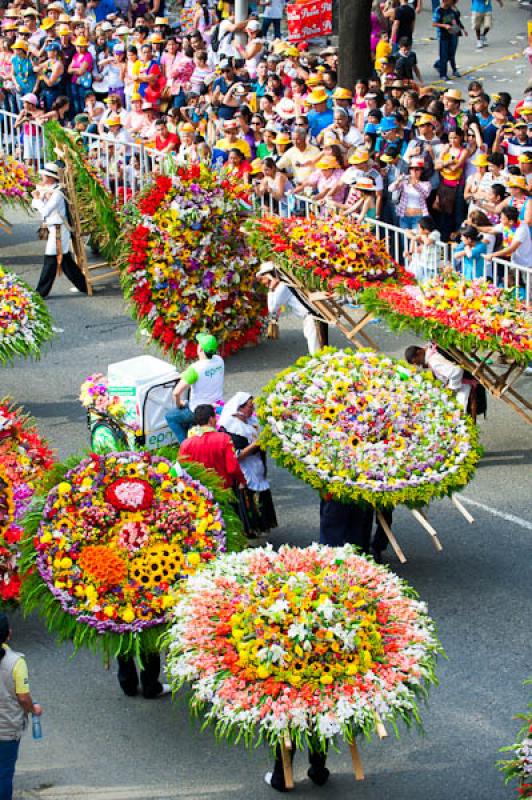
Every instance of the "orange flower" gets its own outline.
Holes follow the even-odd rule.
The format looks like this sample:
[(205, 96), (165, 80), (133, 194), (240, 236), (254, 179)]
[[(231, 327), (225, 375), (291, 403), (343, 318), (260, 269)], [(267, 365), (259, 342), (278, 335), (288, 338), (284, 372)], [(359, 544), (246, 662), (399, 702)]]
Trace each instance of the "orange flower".
[(94, 580), (101, 583), (114, 585), (123, 583), (127, 576), (127, 566), (124, 560), (109, 548), (102, 545), (89, 545), (83, 549), (78, 561), (79, 566)]

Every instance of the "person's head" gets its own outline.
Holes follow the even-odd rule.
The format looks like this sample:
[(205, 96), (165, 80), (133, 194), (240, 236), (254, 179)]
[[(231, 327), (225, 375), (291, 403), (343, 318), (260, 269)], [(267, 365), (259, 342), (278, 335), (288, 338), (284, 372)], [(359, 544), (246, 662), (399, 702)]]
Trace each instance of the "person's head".
[(78, 53), (83, 53), (87, 52), (89, 44), (88, 39), (84, 36), (79, 36), (74, 40), (74, 44)]
[(70, 107), (70, 102), (68, 96), (60, 96), (52, 103), (51, 110), (56, 112), (60, 115), (65, 115), (68, 111)]
[(258, 282), (269, 289), (273, 289), (279, 282), (279, 277), (274, 262), (270, 261), (267, 261), (262, 263), (256, 275)]
[(497, 175), (503, 170), (505, 161), (503, 153), (494, 152), (488, 155), (488, 169), (490, 173)]
[(448, 142), (451, 147), (457, 148), (461, 147), (464, 139), (464, 134), (462, 130), (457, 128), (458, 129), (451, 130), (448, 135)]
[(133, 62), (137, 61), (138, 55), (138, 51), (136, 46), (134, 45), (129, 45), (127, 48), (127, 60)]
[(449, 89), (444, 93), (443, 98), (444, 106), (446, 111), (453, 115), (455, 115), (459, 113), (461, 107), (462, 99), (461, 91), (456, 89)]
[(499, 126), (505, 123), (506, 120), (508, 119), (509, 113), (508, 107), (502, 102), (498, 101), (498, 102), (493, 103), (490, 107), (495, 123)]
[(243, 152), (237, 148), (232, 148), (229, 150), (227, 163), (230, 168), (236, 169), (240, 167), (244, 160)]
[(461, 233), (462, 239), (465, 245), (470, 247), (473, 246), (480, 241), (481, 237), (476, 227), (475, 226), (466, 224), (461, 229)]
[(528, 137), (528, 129), (527, 122), (523, 120), (518, 119), (514, 125), (514, 134), (518, 141), (523, 143), (527, 141)]
[(194, 411), (194, 424), (201, 427), (208, 426), (215, 427), (216, 421), (216, 415), (214, 407), (208, 404), (199, 404)]
[(489, 108), (489, 97), (486, 93), (482, 92), (481, 94), (475, 95), (471, 98), (471, 105), (472, 109), (475, 114), (480, 114), (485, 115)]
[(505, 206), (501, 211), (500, 217), (502, 225), (507, 225), (513, 227), (519, 224), (519, 211), (516, 207), (512, 206)]
[(196, 336), (198, 355), (201, 358), (211, 359), (217, 352), (218, 348), (218, 343), (216, 338), (211, 334), (205, 333), (201, 333)]
[(46, 162), (43, 167), (43, 168), (39, 170), (39, 181), (46, 186), (52, 186), (56, 185), (59, 181), (59, 168), (55, 162)]
[(112, 93), (108, 95), (106, 101), (109, 107), (110, 111), (114, 113), (119, 112), (122, 108), (122, 102), (121, 97), (117, 94)]
[(0, 613), (0, 662), (5, 655), (5, 651), (2, 645), (6, 644), (10, 637), (11, 631), (9, 621), (7, 615), (4, 613)]
[(293, 130), (292, 138), (294, 145), (300, 149), (305, 149), (307, 144), (307, 133), (306, 129), (300, 126), (296, 126)]
[(529, 193), (526, 178), (519, 173), (514, 175), (510, 175), (508, 182), (508, 186), (509, 194), (515, 199), (519, 200), (529, 195)]
[[(405, 353), (405, 359), (408, 364), (419, 366), (425, 366), (425, 349), (418, 346), (413, 345), (406, 348)], [(441, 1), (445, 3), (445, 0)]]
[(521, 154), (518, 158), (520, 172), (524, 176), (528, 175), (532, 173), (532, 152), (526, 152)]
[(145, 63), (149, 62), (152, 58), (153, 53), (151, 44), (146, 43), (141, 46), (140, 52), (140, 56), (143, 62)]
[(253, 416), (254, 410), (254, 401), (253, 396), (249, 396), (247, 400), (238, 406), (237, 410), (237, 414), (241, 417), (246, 420)]
[(424, 168), (424, 160), (421, 156), (421, 158), (411, 158), (409, 164), (409, 178), (412, 183), (416, 184), (420, 182)]
[(263, 167), (264, 175), (270, 178), (274, 178), (277, 172), (277, 168), (274, 159), (270, 157), (266, 157), (263, 162)]
[(427, 234), (433, 232), (436, 228), (436, 224), (432, 217), (428, 215), (424, 215), (426, 216), (422, 216), (419, 222), (419, 227), (420, 231)]
[(477, 228), (482, 228), (490, 226), (491, 222), (485, 213), (479, 209), (472, 209), (468, 215), (468, 220), (471, 224)]

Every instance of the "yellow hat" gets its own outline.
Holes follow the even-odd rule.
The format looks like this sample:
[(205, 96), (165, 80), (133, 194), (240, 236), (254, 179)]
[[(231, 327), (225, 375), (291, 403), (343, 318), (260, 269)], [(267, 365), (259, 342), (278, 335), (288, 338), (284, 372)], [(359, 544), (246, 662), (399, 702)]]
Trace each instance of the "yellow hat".
[(524, 116), (523, 115), (527, 116), (532, 115), (532, 107), (528, 106), (523, 106), (518, 112), (520, 116)]
[(122, 122), (120, 116), (110, 116), (105, 122), (105, 124), (109, 127), (113, 127), (117, 126), (122, 125)]
[(22, 12), (22, 16), (25, 17), (33, 16), (35, 17), (39, 17), (39, 14), (36, 9), (32, 8), (27, 8), (23, 11)]
[(326, 67), (322, 65), (318, 65), (316, 68), (316, 72), (321, 73), (325, 72), (326, 71)]
[(22, 40), (16, 40), (14, 44), (12, 45), (12, 49), (19, 49), (23, 50), (28, 51), (29, 47), (29, 45), (26, 41)]
[(60, 25), (58, 29), (58, 35), (62, 36), (66, 36), (71, 34), (70, 28), (66, 25)]
[(63, 13), (59, 15), (59, 21), (60, 23), (69, 24), (71, 19), (69, 14)]
[(528, 152), (521, 153), (518, 157), (518, 162), (521, 164), (528, 164), (532, 163), (532, 151), (528, 151)]
[(263, 172), (264, 170), (264, 166), (262, 160), (259, 158), (255, 158), (251, 163), (251, 174), (255, 175)]
[(157, 33), (153, 33), (149, 38), (149, 41), (154, 44), (160, 44), (165, 41), (164, 37)]
[(334, 156), (330, 155), (323, 155), (316, 165), (316, 168), (321, 169), (336, 169), (341, 168), (337, 160)]
[(284, 51), (284, 55), (288, 57), (299, 57), (300, 54), (298, 48), (292, 45), (288, 45), (285, 49)]
[(310, 94), (306, 99), (308, 103), (313, 104), (318, 104), (322, 103), (327, 102), (328, 98), (327, 93), (323, 87), (319, 87), (312, 90)]
[(7, 9), (4, 15), (5, 18), (17, 19), (20, 15), (18, 10), (14, 9)]
[(340, 87), (337, 87), (334, 91), (333, 98), (339, 100), (352, 100), (353, 96), (352, 92), (348, 89)]
[(487, 167), (489, 162), (488, 163), (488, 158), (487, 154), (483, 153), (479, 153), (472, 161), (471, 163), (475, 166), (480, 167)]
[(184, 122), (180, 127), (180, 131), (184, 133), (194, 133), (196, 129), (194, 125), (193, 124), (189, 122)]
[(435, 125), (435, 118), (432, 116), (428, 114), (421, 114), (420, 116), (415, 123), (415, 125), (419, 127), (419, 126), (427, 124)]
[(367, 150), (359, 149), (355, 150), (348, 160), (350, 164), (356, 165), (360, 164), (365, 163), (369, 160), (369, 153)]
[(443, 97), (445, 97), (461, 102), (463, 98), (462, 99), (462, 94), (460, 90), (456, 89), (448, 89), (443, 95)]
[(305, 83), (306, 81), (307, 86), (312, 87), (322, 86), (322, 77), (317, 75), (311, 75), (306, 79)]
[(46, 31), (50, 29), (56, 24), (55, 20), (49, 17), (47, 17), (42, 20), (41, 26), (42, 30)]
[(20, 34), (31, 34), (31, 30), (25, 25), (23, 25), (18, 28), (19, 35)]
[(138, 101), (142, 101), (142, 96), (137, 92), (133, 92), (131, 96), (131, 101), (133, 102)]
[(89, 42), (85, 36), (78, 36), (74, 41), (74, 45), (77, 47), (87, 47), (89, 46)]
[(289, 135), (286, 133), (282, 132), (278, 132), (275, 138), (274, 143), (277, 144), (287, 144), (291, 143), (291, 139)]
[(376, 191), (376, 186), (374, 180), (370, 177), (363, 176), (357, 179), (355, 184), (355, 188), (367, 191)]
[(521, 175), (511, 175), (508, 180), (508, 188), (518, 188), (524, 191), (528, 191), (528, 187), (527, 182), (525, 177)]
[(156, 26), (168, 26), (169, 24), (169, 18), (167, 17), (156, 17), (154, 24)]
[(6, 31), (12, 31), (17, 30), (18, 26), (16, 22), (9, 22), (3, 26), (3, 30)]

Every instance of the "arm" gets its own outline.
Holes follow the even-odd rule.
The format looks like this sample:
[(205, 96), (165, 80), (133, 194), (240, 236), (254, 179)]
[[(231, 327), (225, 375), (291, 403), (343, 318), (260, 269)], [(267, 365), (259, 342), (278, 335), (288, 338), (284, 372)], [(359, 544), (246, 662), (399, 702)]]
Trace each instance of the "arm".
[(28, 693), (17, 694), (17, 700), (25, 712), (34, 714), (39, 717), (42, 713), (42, 708), (39, 704), (35, 704), (32, 699), (31, 695)]
[(509, 246), (498, 251), (493, 252), (484, 256), (486, 260), (490, 260), (494, 258), (500, 258), (507, 259), (518, 249), (522, 242), (516, 238)]
[(183, 396), (190, 388), (191, 384), (181, 378), (173, 391), (173, 395), (176, 401), (176, 406), (181, 407), (184, 405), (181, 401)]
[[(242, 471), (233, 446), (228, 435), (229, 443), (225, 450), (225, 463), (227, 474), (231, 476), (234, 482), (239, 486), (246, 486), (247, 484), (245, 477)], [(241, 459), (246, 456), (241, 455), (246, 452), (243, 450), (240, 455)]]

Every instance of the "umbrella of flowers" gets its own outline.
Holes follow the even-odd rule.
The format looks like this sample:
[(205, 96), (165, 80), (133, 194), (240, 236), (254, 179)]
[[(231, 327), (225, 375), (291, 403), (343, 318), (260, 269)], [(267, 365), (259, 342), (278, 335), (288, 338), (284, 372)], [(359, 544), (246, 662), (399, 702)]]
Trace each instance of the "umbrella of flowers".
[(496, 287), (483, 279), (471, 281), (466, 281), (456, 274), (438, 276), (418, 286), (397, 287), (393, 286), (374, 287), (364, 292), (361, 299), (366, 309), (384, 318), (393, 330), (410, 329), (427, 339), (432, 339), (444, 346), (456, 347), (466, 352), (479, 349), (499, 351), (516, 362), (525, 365), (532, 359), (532, 319), (524, 304), (516, 300), (515, 291)]
[(131, 305), (133, 315), (160, 347), (177, 361), (194, 358), (196, 354), (195, 336), (206, 329), (219, 339), (222, 356), (234, 353), (248, 343), (256, 342), (260, 335), (265, 314), (265, 293), (255, 280), (256, 263), (240, 229), (240, 200), (231, 183), (204, 167), (178, 168), (176, 176), (158, 176), (134, 209), (128, 208), (125, 213), (129, 224), (127, 259), (121, 270), (124, 291)]
[[(6, 207), (21, 206), (28, 208), (30, 204), (30, 194), (34, 186), (34, 180), (28, 168), (22, 163), (10, 156), (0, 154), (0, 209), (3, 211)], [(0, 222), (3, 226), (7, 225), (4, 218), (3, 213), (0, 212)]]
[(42, 344), (53, 336), (52, 321), (48, 308), (44, 300), (23, 281), (13, 273), (7, 272), (0, 266), (0, 364), (6, 364), (11, 362), (17, 357), (39, 356)]
[(8, 400), (1, 400), (0, 405), (0, 465), (3, 477), (4, 495), (3, 512), (0, 512), (0, 603), (16, 603), (19, 598), (21, 579), (18, 569), (22, 531), (22, 518), (27, 509), (45, 471), (53, 466), (53, 453), (38, 432), (32, 419), (23, 413), (22, 409), (12, 405)]
[(275, 260), (286, 273), (293, 276), (309, 289), (333, 292), (340, 297), (354, 297), (362, 288), (376, 283), (389, 282), (393, 284), (411, 282), (411, 277), (388, 254), (384, 242), (376, 239), (365, 225), (357, 225), (342, 218), (334, 217), (325, 219), (318, 217), (284, 219), (270, 215), (259, 219), (248, 220), (244, 226), (248, 234), (250, 244), (261, 260)]
[[(514, 744), (501, 748), (501, 752), (513, 753), (513, 758), (499, 761), (497, 765), (505, 777), (504, 782), (517, 781), (519, 785), (516, 789), (519, 798), (532, 798), (532, 703), (528, 703), (528, 710), (524, 713), (516, 715), (516, 718), (524, 721), (523, 727), (519, 730)], [(532, 685), (532, 679), (525, 681), (525, 685)]]
[(257, 404), (258, 417), (264, 426), (261, 441), (279, 463), (325, 495), (344, 502), (367, 503), (378, 508), (391, 508), (400, 503), (414, 508), (426, 505), (431, 500), (460, 490), (472, 479), (480, 454), (475, 426), (469, 418), (463, 415), (453, 395), (445, 389), (427, 372), (420, 374), (407, 364), (373, 352), (326, 348), (315, 356), (302, 358), (275, 378), (264, 388)]
[(241, 543), (241, 525), (230, 504), (231, 493), (221, 488), (217, 476), (197, 465), (187, 465), (187, 472), (178, 475), (168, 459), (160, 455), (125, 451), (72, 459), (54, 468), (47, 478), (49, 493), (33, 505), (25, 520), (27, 536), (24, 541), (21, 568), (28, 571), (22, 586), (22, 601), (26, 610), (38, 609), (61, 639), (72, 639), (76, 649), (83, 645), (101, 648), (106, 656), (137, 655), (158, 649), (158, 641), (183, 580), (227, 549), (237, 549)]
[(168, 675), (174, 693), (185, 683), (190, 683), (192, 711), (205, 713), (207, 722), (214, 723), (216, 734), (236, 742), (242, 739), (249, 745), (264, 741), (274, 747), (289, 745), (324, 752), (341, 737), (353, 747), (356, 735), (371, 736), (387, 720), (397, 732), (397, 721), (421, 724), (416, 698), (426, 696), (430, 684), (436, 683), (435, 662), (441, 648), (425, 606), (413, 590), (393, 573), (358, 554), (354, 547), (332, 548), (316, 545), (303, 549), (285, 546), (275, 553), (270, 547), (224, 556), (189, 581), (174, 611), (174, 623), (166, 634)]

